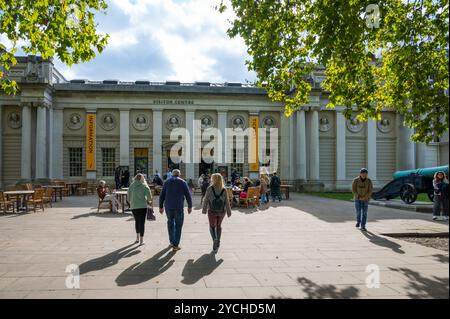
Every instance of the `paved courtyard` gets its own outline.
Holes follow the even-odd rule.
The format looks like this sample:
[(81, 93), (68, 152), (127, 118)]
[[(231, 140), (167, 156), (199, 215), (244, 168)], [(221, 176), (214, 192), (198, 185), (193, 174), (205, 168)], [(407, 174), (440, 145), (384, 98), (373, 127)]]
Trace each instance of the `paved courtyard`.
[[(417, 232), (448, 232), (448, 222), (432, 222), (428, 214), (371, 206), (369, 210), (368, 233), (363, 233), (355, 228), (353, 203), (315, 197), (300, 194), (292, 194), (291, 199), (264, 210), (247, 209), (234, 209), (232, 218), (225, 220), (221, 249), (218, 254), (212, 254), (206, 215), (201, 215), (198, 196), (193, 214), (186, 216), (180, 252), (174, 253), (167, 249), (166, 217), (158, 214), (156, 222), (147, 222), (146, 245), (141, 247), (132, 244), (135, 235), (132, 214), (96, 213), (96, 197), (68, 197), (42, 212), (19, 215), (0, 215), (0, 298), (320, 298), (449, 298), (449, 253), (381, 235), (388, 233)], [(78, 264), (81, 276), (79, 289), (66, 289), (66, 267), (71, 264)], [(380, 268), (380, 288), (368, 288), (366, 267), (372, 263)]]

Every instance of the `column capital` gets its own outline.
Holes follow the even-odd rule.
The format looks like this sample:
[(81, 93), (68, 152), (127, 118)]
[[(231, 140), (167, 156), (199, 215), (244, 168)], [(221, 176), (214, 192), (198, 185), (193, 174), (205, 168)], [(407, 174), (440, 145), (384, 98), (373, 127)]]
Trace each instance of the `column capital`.
[(309, 110), (310, 112), (314, 112), (316, 111), (318, 112), (322, 110), (321, 106), (319, 105), (309, 105)]
[(48, 101), (40, 100), (36, 101), (22, 101), (20, 104), (21, 107), (27, 107), (46, 108), (50, 108), (52, 107), (52, 103)]

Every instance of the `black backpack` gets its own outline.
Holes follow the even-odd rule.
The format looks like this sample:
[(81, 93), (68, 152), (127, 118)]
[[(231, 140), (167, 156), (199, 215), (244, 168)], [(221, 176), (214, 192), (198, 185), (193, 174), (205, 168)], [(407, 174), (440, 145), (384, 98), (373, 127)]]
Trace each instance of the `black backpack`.
[(210, 209), (215, 212), (224, 212), (225, 202), (222, 198), (222, 194), (224, 193), (225, 189), (222, 189), (221, 193), (218, 196), (216, 193), (213, 186), (212, 188), (211, 186), (214, 195), (214, 199), (211, 201), (210, 205)]

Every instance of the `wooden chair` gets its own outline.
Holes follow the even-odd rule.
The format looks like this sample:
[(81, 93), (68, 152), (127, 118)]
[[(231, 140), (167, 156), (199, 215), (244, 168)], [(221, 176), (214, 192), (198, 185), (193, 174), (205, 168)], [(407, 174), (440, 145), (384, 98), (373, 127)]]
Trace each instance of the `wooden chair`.
[(30, 183), (26, 183), (25, 185), (25, 189), (28, 190), (33, 190), (33, 185)]
[(87, 190), (87, 194), (91, 194), (94, 195), (96, 191), (96, 184), (93, 182), (89, 183), (88, 182)]
[(243, 206), (247, 208), (251, 205), (255, 206), (259, 205), (260, 187), (249, 187), (245, 198), (240, 198), (239, 200), (239, 204), (241, 207)]
[(31, 199), (27, 199), (26, 201), (26, 205), (33, 205), (33, 209), (35, 213), (38, 205), (44, 212), (44, 200), (45, 190), (41, 188), (37, 188), (39, 189), (35, 189), (35, 193), (33, 195)]
[(2, 191), (0, 191), (0, 209), (3, 208), (3, 212), (6, 213), (8, 212), (8, 208), (12, 207), (12, 213), (15, 213), (15, 201), (8, 200)]
[(44, 205), (49, 204), (51, 208), (52, 206), (52, 202), (55, 190), (52, 188), (48, 187), (47, 189), (46, 187), (43, 197), (43, 201)]
[(70, 189), (66, 184), (64, 181), (57, 181), (55, 185), (62, 186), (64, 187), (61, 190), (63, 196), (69, 196), (70, 194)]
[(77, 188), (77, 194), (80, 195), (87, 195), (88, 193), (88, 183), (87, 181), (83, 181), (82, 183), (81, 181), (80, 187)]

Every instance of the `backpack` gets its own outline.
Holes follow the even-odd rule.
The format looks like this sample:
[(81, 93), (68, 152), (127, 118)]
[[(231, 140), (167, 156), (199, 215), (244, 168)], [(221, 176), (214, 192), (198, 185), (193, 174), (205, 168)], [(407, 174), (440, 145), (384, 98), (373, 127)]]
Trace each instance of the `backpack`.
[(222, 198), (222, 194), (224, 193), (225, 189), (222, 189), (221, 193), (218, 196), (215, 192), (214, 187), (212, 187), (213, 195), (214, 193), (214, 198), (211, 202), (210, 205), (210, 209), (215, 212), (220, 212), (220, 213), (224, 211), (225, 203), (225, 202)]

